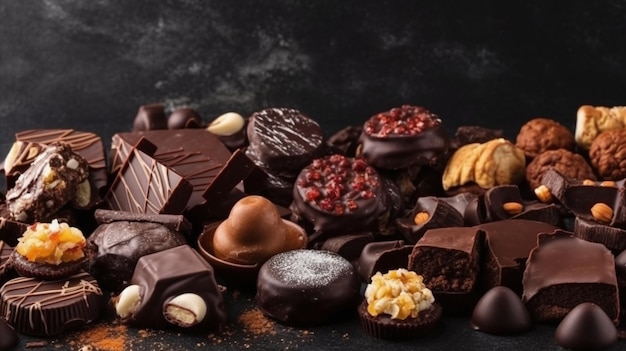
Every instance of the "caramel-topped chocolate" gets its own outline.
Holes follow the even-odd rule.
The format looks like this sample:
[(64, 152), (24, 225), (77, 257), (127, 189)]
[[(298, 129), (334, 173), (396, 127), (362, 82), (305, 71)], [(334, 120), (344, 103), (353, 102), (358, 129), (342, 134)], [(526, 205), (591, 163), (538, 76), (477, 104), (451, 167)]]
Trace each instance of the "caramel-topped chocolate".
[(33, 278), (16, 278), (9, 281), (0, 288), (0, 316), (4, 317), (19, 333), (37, 336), (54, 336), (87, 324), (98, 318), (104, 306), (104, 298), (95, 278), (86, 273), (80, 273), (65, 279), (49, 281), (43, 281)]
[(371, 164), (375, 167), (385, 169), (400, 169), (423, 164), (434, 164), (439, 156), (445, 153), (449, 147), (449, 140), (442, 126), (439, 117), (422, 107), (406, 105), (375, 115), (366, 121), (360, 138), (361, 146), (361, 154)]
[(218, 225), (213, 236), (213, 252), (216, 257), (232, 263), (253, 265), (261, 264), (274, 255), (281, 252), (305, 247), (307, 242), (306, 231), (296, 224), (281, 218), (277, 208), (268, 200), (260, 196), (246, 196), (237, 202), (232, 208), (228, 218)]
[(538, 246), (530, 253), (523, 278), (523, 299), (535, 320), (560, 320), (571, 310), (582, 302), (593, 302), (602, 308), (613, 321), (617, 322), (619, 315), (619, 302), (615, 263), (612, 253), (603, 245), (582, 240), (567, 232), (558, 231), (554, 234), (539, 235)]

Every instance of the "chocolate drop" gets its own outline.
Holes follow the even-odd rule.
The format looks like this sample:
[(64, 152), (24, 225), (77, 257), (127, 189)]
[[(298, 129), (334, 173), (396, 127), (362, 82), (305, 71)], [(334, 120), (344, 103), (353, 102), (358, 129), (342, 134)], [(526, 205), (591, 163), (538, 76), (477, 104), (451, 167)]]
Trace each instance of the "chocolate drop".
[(617, 342), (618, 338), (617, 330), (610, 318), (598, 305), (586, 302), (578, 305), (568, 313), (558, 326), (555, 333), (555, 339), (558, 345), (564, 348), (572, 350), (601, 350), (609, 347)]
[(498, 286), (491, 289), (479, 300), (474, 309), (471, 320), (471, 325), (473, 329), (487, 333), (498, 335), (508, 335), (522, 333), (528, 331), (531, 327), (531, 319), (530, 314), (517, 294), (512, 289), (502, 286)]

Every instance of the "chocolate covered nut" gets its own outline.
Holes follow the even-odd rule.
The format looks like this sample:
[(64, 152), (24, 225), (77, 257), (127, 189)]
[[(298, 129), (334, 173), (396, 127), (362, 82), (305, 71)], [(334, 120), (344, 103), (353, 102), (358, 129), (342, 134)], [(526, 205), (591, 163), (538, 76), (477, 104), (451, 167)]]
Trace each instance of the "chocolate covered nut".
[(122, 290), (118, 296), (113, 299), (113, 301), (116, 313), (120, 318), (125, 319), (135, 313), (141, 302), (141, 286), (132, 284), (128, 286)]
[(72, 151), (70, 146), (63, 144), (54, 144), (49, 146), (35, 158), (29, 167), (17, 180), (15, 186), (6, 193), (6, 201), (9, 213), (12, 218), (27, 223), (45, 220), (75, 198), (79, 184), (87, 180), (89, 172), (88, 163), (83, 157)]
[(603, 132), (595, 138), (590, 147), (589, 152), (590, 162), (597, 172), (601, 179), (610, 180), (618, 180), (626, 178), (626, 147), (626, 129), (620, 129)]
[(429, 164), (434, 165), (440, 157), (446, 153), (449, 147), (449, 140), (443, 128), (441, 119), (435, 114), (420, 106), (405, 105), (383, 112), (379, 113), (369, 118), (364, 124), (360, 139), (361, 145), (359, 156), (363, 157), (374, 167), (387, 170), (406, 169), (412, 166)]
[(242, 130), (245, 124), (245, 119), (239, 114), (235, 112), (228, 112), (219, 116), (208, 125), (206, 129), (210, 132), (218, 136), (230, 136), (239, 132)]
[(183, 327), (190, 327), (201, 323), (205, 318), (207, 311), (207, 305), (202, 297), (196, 294), (190, 293), (184, 293), (175, 297), (165, 304), (163, 313), (166, 320), (171, 323)]
[(134, 120), (132, 129), (134, 132), (139, 131), (145, 131), (161, 129), (167, 129), (167, 118), (165, 114), (165, 109), (163, 104), (152, 104), (144, 105), (140, 106), (137, 114)]
[(568, 128), (554, 120), (546, 118), (534, 118), (524, 124), (521, 128), (516, 139), (516, 146), (524, 151), (525, 155), (530, 158), (533, 158), (547, 150), (565, 149), (569, 151), (574, 151), (575, 143), (574, 136)]
[(592, 206), (590, 210), (593, 218), (599, 222), (607, 224), (611, 222), (613, 218), (613, 210), (607, 204), (603, 203), (597, 203)]
[(167, 128), (170, 129), (198, 128), (202, 128), (203, 122), (201, 116), (194, 110), (190, 108), (179, 108), (172, 112), (167, 120)]
[(554, 169), (570, 179), (576, 179), (581, 181), (585, 179), (595, 180), (596, 177), (591, 167), (581, 155), (564, 149), (559, 149), (555, 150), (548, 150), (538, 155), (527, 165), (525, 173), (526, 177), (531, 189), (534, 189), (545, 183), (542, 183), (543, 176), (549, 169)]

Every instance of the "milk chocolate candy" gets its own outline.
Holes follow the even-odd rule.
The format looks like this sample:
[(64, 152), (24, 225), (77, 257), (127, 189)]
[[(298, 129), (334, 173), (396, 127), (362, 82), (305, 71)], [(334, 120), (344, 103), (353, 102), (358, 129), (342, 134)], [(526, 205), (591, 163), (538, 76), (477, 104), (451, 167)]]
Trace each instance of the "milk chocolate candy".
[(167, 118), (165, 114), (165, 109), (164, 104), (156, 103), (152, 104), (144, 105), (140, 106), (136, 116), (133, 123), (132, 131), (145, 131), (163, 129), (167, 129)]
[(135, 327), (144, 328), (164, 329), (177, 326), (185, 327), (168, 312), (170, 308), (183, 307), (187, 303), (179, 301), (188, 299), (184, 297), (177, 299), (182, 294), (192, 294), (198, 297), (189, 299), (197, 306), (205, 304), (205, 316), (192, 325), (203, 330), (216, 329), (226, 322), (227, 318), (223, 298), (215, 278), (213, 269), (197, 252), (187, 245), (183, 245), (141, 257), (136, 266), (130, 283), (139, 287), (140, 299), (133, 312), (123, 319), (123, 322)]
[(601, 307), (611, 320), (617, 323), (620, 309), (614, 256), (604, 245), (579, 239), (570, 232), (556, 230), (554, 234), (543, 234), (538, 237), (538, 246), (530, 252), (523, 278), (523, 293), (522, 298), (534, 319), (540, 321), (557, 321), (563, 319), (574, 307), (584, 302), (592, 302)]
[(172, 228), (172, 224), (166, 224), (145, 220), (145, 217), (138, 220), (131, 220), (132, 216), (126, 220), (108, 221), (99, 225), (93, 233), (87, 239), (96, 246), (95, 253), (89, 263), (89, 271), (102, 283), (103, 287), (116, 292), (121, 290), (131, 279), (134, 269), (140, 257), (182, 245), (186, 242), (182, 234)]
[(10, 218), (27, 223), (45, 220), (69, 202), (78, 198), (80, 184), (87, 180), (89, 171), (87, 162), (83, 157), (72, 151), (71, 147), (65, 144), (56, 143), (46, 147), (44, 151), (39, 154), (24, 173), (19, 176), (14, 187), (9, 190), (6, 195), (6, 201)]
[(293, 177), (304, 167), (314, 159), (322, 156), (326, 151), (322, 129), (318, 123), (300, 111), (288, 108), (269, 108), (253, 113), (248, 120), (247, 133), (249, 144), (248, 150), (252, 151), (259, 161), (273, 173), (280, 176)]
[[(164, 214), (180, 214), (184, 211), (193, 190), (192, 185), (182, 176), (166, 165), (158, 161), (151, 155), (142, 151), (139, 147), (132, 150), (124, 166), (119, 170), (118, 174), (105, 198), (106, 202), (111, 209), (136, 213)], [(138, 145), (147, 145), (147, 140), (141, 140)]]
[(24, 172), (39, 154), (50, 144), (61, 143), (69, 145), (73, 151), (83, 157), (89, 165), (89, 182), (92, 188), (90, 204), (98, 203), (106, 190), (108, 183), (106, 156), (102, 140), (97, 134), (71, 129), (32, 129), (16, 133), (14, 144), (6, 157), (2, 166), (5, 172), (7, 188), (12, 188), (19, 175)]
[(104, 306), (104, 300), (102, 292), (95, 278), (86, 273), (80, 273), (61, 280), (43, 281), (33, 278), (16, 278), (9, 281), (0, 288), (0, 316), (5, 318), (15, 329), (19, 333), (41, 337), (54, 336), (83, 326), (99, 318)]

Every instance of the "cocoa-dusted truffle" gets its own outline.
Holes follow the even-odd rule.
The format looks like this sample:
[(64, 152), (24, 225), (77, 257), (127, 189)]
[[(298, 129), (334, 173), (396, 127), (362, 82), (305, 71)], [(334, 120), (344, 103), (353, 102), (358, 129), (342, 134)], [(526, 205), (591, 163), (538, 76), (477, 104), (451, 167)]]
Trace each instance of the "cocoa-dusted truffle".
[(550, 169), (554, 169), (561, 173), (568, 178), (582, 180), (588, 179), (595, 180), (596, 178), (592, 168), (581, 155), (564, 149), (559, 149), (555, 150), (548, 150), (536, 156), (526, 167), (526, 178), (532, 190), (542, 185), (542, 176)]
[(471, 322), (473, 329), (491, 334), (500, 335), (507, 335), (523, 333), (530, 330), (531, 326), (531, 318), (530, 314), (518, 295), (512, 290), (503, 286), (496, 286), (487, 291), (476, 304), (473, 311)]
[(353, 233), (360, 231), (374, 230), (378, 224), (379, 218), (387, 209), (386, 193), (382, 185), (382, 181), (377, 171), (362, 158), (352, 158), (334, 154), (314, 161), (300, 172), (293, 190), (293, 202), (290, 208), (296, 217), (303, 220), (313, 226), (313, 230), (317, 232), (336, 233), (344, 234), (347, 229)]
[(523, 124), (516, 138), (516, 146), (524, 151), (525, 155), (529, 158), (533, 158), (547, 150), (565, 149), (569, 151), (574, 151), (575, 143), (574, 135), (568, 128), (554, 120), (546, 118), (535, 118)]
[(214, 231), (212, 253), (218, 258), (232, 263), (252, 265), (262, 263), (275, 254), (285, 251), (302, 248), (306, 245), (307, 239), (304, 229), (292, 222), (282, 219), (276, 207), (268, 200), (261, 196), (251, 195), (241, 199), (232, 208), (228, 218), (221, 223)]
[(590, 162), (597, 172), (601, 179), (610, 180), (618, 180), (626, 178), (626, 149), (626, 129), (617, 129), (603, 132), (595, 138), (591, 144), (589, 151)]
[(450, 142), (443, 128), (441, 119), (436, 115), (425, 108), (418, 106), (404, 105), (384, 112), (379, 113), (371, 117), (364, 123), (363, 130), (360, 138), (361, 146), (360, 154), (374, 167), (391, 170), (408, 168), (417, 165), (435, 164), (438, 158), (447, 152)]

